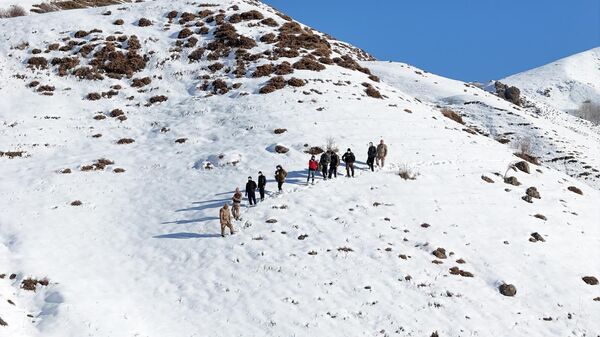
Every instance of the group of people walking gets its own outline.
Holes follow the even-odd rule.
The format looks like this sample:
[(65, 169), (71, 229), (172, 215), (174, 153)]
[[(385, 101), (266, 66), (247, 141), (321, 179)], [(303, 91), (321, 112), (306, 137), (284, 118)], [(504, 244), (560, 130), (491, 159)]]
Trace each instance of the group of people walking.
[[(337, 171), (340, 164), (340, 158), (335, 150), (329, 150), (322, 153), (318, 161), (313, 154), (309, 160), (308, 167), (307, 184), (312, 181), (314, 183), (316, 172), (319, 171), (324, 180), (337, 178)], [(237, 187), (231, 200), (233, 201), (232, 212), (230, 212), (228, 203), (224, 204), (220, 211), (221, 236), (225, 237), (225, 229), (229, 227), (230, 235), (235, 233), (232, 222), (231, 217), (236, 220), (240, 220), (240, 209), (243, 197), (239, 188)], [(248, 181), (245, 187), (245, 195), (247, 198), (250, 206), (257, 204), (256, 195), (257, 189), (260, 196), (260, 200), (264, 201), (267, 179), (260, 170), (258, 173), (258, 183), (254, 181), (252, 177), (248, 177)], [(367, 151), (367, 164), (370, 170), (374, 172), (374, 166), (383, 167), (388, 153), (387, 146), (382, 139), (376, 148), (371, 141)], [(350, 148), (340, 157), (346, 167), (346, 177), (354, 177), (354, 165), (356, 161), (356, 157)], [(281, 165), (277, 165), (274, 176), (278, 186), (278, 191), (281, 192), (288, 174)]]

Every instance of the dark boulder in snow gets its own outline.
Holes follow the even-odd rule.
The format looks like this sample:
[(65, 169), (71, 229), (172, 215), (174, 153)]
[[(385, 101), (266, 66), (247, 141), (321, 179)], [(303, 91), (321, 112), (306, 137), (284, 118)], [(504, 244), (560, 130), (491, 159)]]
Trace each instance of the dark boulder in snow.
[(290, 151), (289, 150), (287, 147), (277, 144), (279, 145), (275, 145), (273, 149), (275, 153), (284, 154)]
[(545, 240), (539, 233), (535, 232), (533, 233), (532, 233), (530, 238), (529, 241), (532, 242), (545, 242)]
[(592, 276), (586, 276), (581, 279), (587, 284), (590, 285), (598, 285), (599, 283), (598, 279), (596, 277)]
[(526, 195), (532, 198), (541, 199), (540, 193), (539, 192), (536, 187), (529, 187), (526, 191)]
[(530, 168), (529, 164), (525, 161), (521, 161), (517, 163), (514, 166), (521, 171), (529, 174), (530, 172)]
[(516, 87), (507, 85), (497, 81), (495, 83), (495, 87), (497, 95), (502, 98), (516, 105), (521, 105), (520, 90)]
[(502, 295), (510, 297), (515, 296), (517, 291), (515, 286), (511, 284), (503, 284), (499, 286), (499, 291)]
[(516, 105), (520, 105), (520, 100), (521, 102), (520, 95), (520, 91), (521, 90), (516, 87), (512, 86), (507, 88), (504, 94), (504, 98), (509, 101)]
[(447, 258), (446, 254), (446, 250), (443, 248), (438, 248), (432, 252), (433, 255), (440, 259), (445, 259)]
[(516, 177), (512, 176), (510, 177), (506, 177), (504, 180), (505, 183), (516, 186), (520, 186), (521, 184)]

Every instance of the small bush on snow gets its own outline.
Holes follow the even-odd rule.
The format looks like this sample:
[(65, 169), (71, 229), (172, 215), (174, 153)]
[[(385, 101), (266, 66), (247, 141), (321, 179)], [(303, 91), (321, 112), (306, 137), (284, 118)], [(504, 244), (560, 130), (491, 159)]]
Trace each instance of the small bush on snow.
[(6, 9), (0, 9), (0, 18), (10, 18), (24, 16), (26, 15), (26, 11), (20, 6), (16, 5), (12, 5), (10, 8)]
[(412, 168), (405, 164), (404, 164), (400, 167), (399, 171), (399, 175), (402, 179), (407, 180), (415, 180), (416, 178), (419, 174)]

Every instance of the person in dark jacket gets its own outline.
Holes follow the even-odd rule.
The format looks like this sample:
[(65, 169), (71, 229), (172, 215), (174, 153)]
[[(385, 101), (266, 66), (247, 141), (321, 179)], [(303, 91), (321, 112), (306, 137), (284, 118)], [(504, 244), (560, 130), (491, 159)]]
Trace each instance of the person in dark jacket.
[(315, 173), (318, 168), (318, 163), (316, 160), (314, 154), (309, 161), (308, 165), (308, 169), (307, 184), (308, 184), (312, 176), (312, 182), (314, 185)]
[(256, 204), (256, 197), (255, 192), (257, 188), (257, 184), (252, 179), (252, 177), (248, 177), (248, 181), (246, 185), (246, 188), (245, 193), (248, 198), (249, 202), (249, 206), (250, 204), (251, 206)]
[(334, 175), (337, 179), (337, 169), (339, 165), (340, 161), (339, 156), (334, 151), (330, 151), (330, 165), (329, 169), (328, 178), (331, 179)]
[(277, 165), (275, 175), (275, 180), (277, 181), (278, 185), (278, 189), (281, 193), (282, 190), (282, 187), (284, 183), (287, 176), (287, 172), (283, 169), (281, 165)]
[(346, 166), (346, 176), (349, 177), (354, 177), (354, 163), (356, 159), (354, 154), (353, 153), (350, 148), (349, 148), (346, 153), (342, 156), (342, 160), (345, 162)]
[(264, 201), (265, 192), (266, 182), (266, 178), (262, 173), (260, 170), (258, 173), (259, 174), (258, 179), (258, 187), (260, 195), (260, 200), (263, 201)]
[(373, 144), (371, 141), (369, 144), (368, 152), (368, 156), (367, 163), (372, 172), (373, 170), (374, 172), (374, 165), (375, 159), (377, 155), (377, 149)]
[(321, 155), (319, 165), (320, 163), (321, 168), (321, 172), (324, 180), (328, 179), (327, 178), (328, 169), (331, 159), (330, 155), (329, 155), (328, 151), (326, 151)]

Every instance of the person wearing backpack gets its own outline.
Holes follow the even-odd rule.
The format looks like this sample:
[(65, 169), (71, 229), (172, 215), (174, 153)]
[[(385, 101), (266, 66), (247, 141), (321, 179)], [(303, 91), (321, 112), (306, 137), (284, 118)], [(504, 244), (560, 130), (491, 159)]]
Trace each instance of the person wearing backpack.
[(257, 184), (252, 179), (252, 177), (248, 177), (248, 181), (246, 185), (245, 193), (248, 198), (250, 207), (251, 206), (256, 204), (256, 197), (255, 192), (257, 188)]
[(259, 174), (258, 179), (258, 187), (260, 195), (260, 200), (263, 201), (264, 201), (265, 192), (266, 182), (267, 184), (266, 178), (262, 173), (260, 170), (258, 173)]
[(318, 165), (319, 165), (315, 158), (314, 154), (309, 161), (308, 165), (308, 169), (307, 184), (308, 184), (312, 175), (312, 182), (314, 185), (315, 173), (318, 169)]
[(328, 152), (329, 151), (326, 151), (321, 155), (319, 165), (320, 163), (321, 168), (321, 172), (324, 180), (328, 179), (327, 178), (328, 168), (330, 164), (331, 160), (331, 158)]
[(287, 176), (287, 172), (283, 169), (281, 165), (277, 165), (275, 175), (275, 180), (277, 181), (278, 185), (278, 189), (281, 193), (282, 190), (282, 187), (284, 183)]
[(233, 204), (233, 216), (235, 220), (239, 220), (240, 218), (240, 208), (242, 200), (242, 194), (239, 188), (236, 188), (235, 192), (232, 198)]
[(377, 155), (377, 150), (375, 146), (374, 146), (372, 142), (369, 143), (368, 153), (368, 157), (367, 161), (368, 167), (372, 170), (370, 171), (374, 171), (374, 165), (375, 159)]
[(345, 162), (346, 166), (346, 176), (349, 177), (354, 177), (354, 163), (356, 159), (354, 154), (353, 153), (349, 147), (347, 151), (342, 157), (342, 160)]
[(330, 164), (329, 168), (328, 177), (330, 180), (334, 175), (337, 179), (337, 169), (339, 165), (340, 159), (339, 161), (339, 156), (334, 151), (330, 151)]

